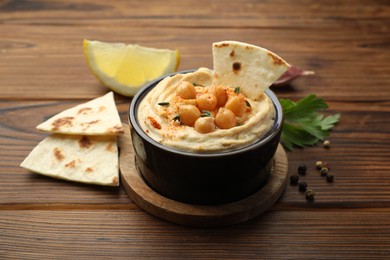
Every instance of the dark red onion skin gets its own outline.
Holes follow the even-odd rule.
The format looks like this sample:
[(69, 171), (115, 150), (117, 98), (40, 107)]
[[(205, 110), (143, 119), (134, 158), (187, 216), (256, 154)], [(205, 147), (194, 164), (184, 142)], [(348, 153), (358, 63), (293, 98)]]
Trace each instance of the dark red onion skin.
[(309, 71), (303, 70), (300, 68), (296, 66), (292, 65), (281, 77), (272, 84), (272, 86), (281, 86), (290, 84), (291, 82), (297, 78), (302, 76), (313, 75), (314, 73), (313, 71)]

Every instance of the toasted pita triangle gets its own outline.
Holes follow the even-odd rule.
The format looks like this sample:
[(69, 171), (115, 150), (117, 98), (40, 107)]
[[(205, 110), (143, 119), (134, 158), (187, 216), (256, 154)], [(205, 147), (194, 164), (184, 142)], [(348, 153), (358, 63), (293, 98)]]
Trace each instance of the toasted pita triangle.
[(85, 183), (113, 186), (119, 186), (118, 153), (116, 140), (116, 136), (86, 136), (72, 135), (52, 134), (39, 143), (23, 161), (20, 166), (27, 169), (40, 174), (56, 178)]
[(219, 85), (228, 86), (233, 88), (240, 87), (241, 92), (249, 98), (255, 100), (275, 81), (291, 66), (277, 55), (266, 49), (256, 46), (244, 43), (233, 41), (223, 41), (221, 42), (213, 43), (214, 80), (213, 85)]
[(108, 94), (68, 109), (54, 116), (37, 126), (36, 128), (43, 131), (66, 134), (87, 135), (115, 135), (119, 133), (123, 133), (123, 129), (113, 96), (113, 92), (109, 92)]

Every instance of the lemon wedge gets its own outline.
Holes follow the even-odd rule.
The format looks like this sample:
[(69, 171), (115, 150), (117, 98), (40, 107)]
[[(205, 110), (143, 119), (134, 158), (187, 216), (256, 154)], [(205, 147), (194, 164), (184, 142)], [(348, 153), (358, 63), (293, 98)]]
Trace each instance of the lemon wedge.
[(180, 54), (178, 50), (161, 49), (151, 48), (131, 44), (127, 45), (123, 43), (109, 43), (97, 41), (84, 40), (84, 52), (88, 65), (92, 72), (101, 83), (110, 89), (124, 96), (134, 96), (140, 88), (150, 81), (166, 74), (176, 71), (180, 60)]

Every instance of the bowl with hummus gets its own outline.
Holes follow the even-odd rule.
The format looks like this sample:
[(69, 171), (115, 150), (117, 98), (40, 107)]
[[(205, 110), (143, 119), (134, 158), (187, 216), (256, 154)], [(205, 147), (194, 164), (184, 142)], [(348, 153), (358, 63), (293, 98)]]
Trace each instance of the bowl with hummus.
[(214, 70), (203, 68), (175, 73), (151, 82), (141, 89), (133, 99), (129, 111), (129, 120), (137, 170), (151, 188), (162, 195), (174, 200), (193, 204), (212, 205), (233, 202), (247, 197), (259, 190), (266, 182), (273, 163), (273, 157), (279, 143), (283, 120), (282, 108), (275, 94), (267, 88), (290, 66), (275, 54), (263, 48), (238, 42), (225, 41), (213, 44)]

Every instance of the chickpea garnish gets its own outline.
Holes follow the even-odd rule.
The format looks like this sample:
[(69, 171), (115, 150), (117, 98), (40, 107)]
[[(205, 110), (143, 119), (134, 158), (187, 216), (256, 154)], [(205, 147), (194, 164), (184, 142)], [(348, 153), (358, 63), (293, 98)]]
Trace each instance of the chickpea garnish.
[(197, 105), (200, 111), (201, 110), (205, 110), (212, 111), (216, 109), (217, 103), (217, 98), (212, 94), (208, 93), (204, 93), (197, 96)]
[(236, 119), (234, 114), (231, 110), (224, 108), (220, 108), (215, 118), (215, 123), (219, 128), (224, 129), (228, 129), (233, 127), (236, 126)]
[(214, 95), (217, 99), (217, 107), (223, 107), (227, 101), (228, 100), (228, 96), (225, 88), (221, 86), (214, 86), (209, 88), (209, 93)]
[(236, 96), (231, 98), (226, 102), (225, 107), (226, 108), (233, 112), (235, 115), (239, 117), (245, 114), (247, 107), (247, 106), (246, 102), (244, 98), (239, 96)]
[(187, 81), (182, 81), (177, 85), (176, 94), (179, 96), (184, 99), (195, 99), (196, 97), (196, 90), (193, 84)]
[(197, 119), (195, 123), (195, 130), (200, 133), (204, 134), (209, 133), (214, 131), (216, 126), (215, 127), (214, 118), (212, 117), (201, 117)]
[[(214, 131), (218, 128), (223, 129), (229, 129), (238, 125), (238, 121), (241, 125), (241, 118), (251, 107), (251, 105), (240, 92), (239, 86), (232, 91), (228, 88), (221, 86), (212, 86), (200, 88), (195, 88), (195, 84), (188, 81), (180, 81), (176, 87), (176, 94), (179, 99), (175, 109), (178, 109), (178, 113), (173, 119), (173, 121), (178, 121), (183, 125), (194, 127), (197, 132), (202, 133), (209, 133)], [(159, 106), (168, 106), (169, 102), (160, 102)]]
[(181, 105), (179, 108), (179, 113), (180, 123), (189, 126), (194, 126), (195, 122), (200, 116), (201, 114), (199, 110), (196, 106), (192, 105)]

